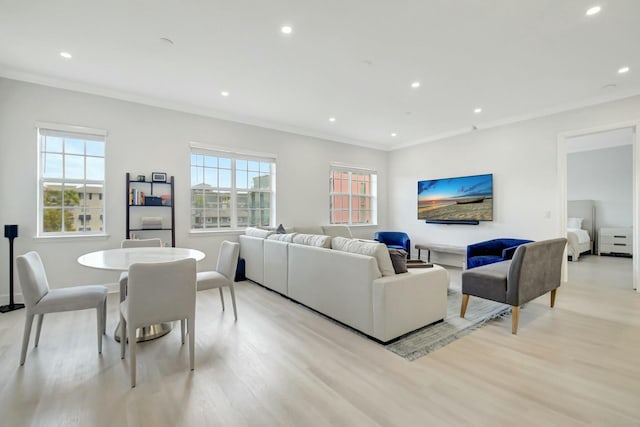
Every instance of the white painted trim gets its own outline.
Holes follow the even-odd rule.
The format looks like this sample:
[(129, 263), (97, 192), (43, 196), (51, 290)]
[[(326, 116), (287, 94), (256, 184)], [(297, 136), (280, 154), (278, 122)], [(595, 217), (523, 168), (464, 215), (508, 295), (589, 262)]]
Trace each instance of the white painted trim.
[[(566, 233), (567, 209), (567, 139), (574, 137), (624, 128), (634, 128), (633, 145), (633, 187), (632, 191), (633, 195), (633, 254), (632, 263), (633, 267), (632, 280), (633, 289), (640, 293), (640, 289), (638, 289), (640, 268), (640, 256), (638, 251), (640, 247), (639, 241), (640, 237), (640, 210), (638, 192), (640, 188), (640, 119), (636, 121), (623, 122), (589, 128), (569, 131), (558, 134), (557, 140), (558, 174), (560, 201), (560, 235), (565, 237)], [(567, 257), (565, 256), (563, 262), (563, 281), (567, 281), (567, 274), (566, 272), (568, 265)]]
[(283, 132), (316, 138), (329, 141), (364, 147), (381, 151), (388, 151), (393, 148), (385, 145), (306, 130), (285, 124), (256, 119), (216, 110), (204, 108), (173, 101), (164, 100), (148, 96), (132, 94), (109, 88), (39, 75), (6, 68), (0, 68), (0, 77), (62, 89), (75, 91), (120, 100), (191, 114), (253, 126), (275, 131)]
[[(615, 96), (609, 96), (595, 97), (584, 101), (564, 104), (552, 108), (542, 109), (525, 115), (507, 117), (490, 122), (474, 124), (464, 128), (446, 132), (422, 139), (397, 144), (387, 150), (390, 151), (445, 139), (479, 130), (489, 129), (550, 116), (564, 112), (575, 110), (640, 95), (640, 92), (631, 92)], [(610, 131), (613, 128), (605, 127), (600, 127)], [(598, 131), (589, 131), (588, 133), (595, 133)], [(577, 135), (582, 134), (578, 131)]]
[(351, 171), (356, 172), (366, 172), (372, 174), (378, 174), (377, 170), (373, 169), (370, 167), (354, 165), (335, 161), (330, 161), (330, 169), (339, 169)]
[(284, 132), (300, 135), (382, 151), (392, 151), (465, 134), (480, 129), (488, 129), (539, 118), (578, 109), (640, 95), (639, 91), (631, 91), (614, 95), (600, 96), (577, 102), (567, 103), (550, 108), (543, 109), (527, 114), (502, 118), (491, 122), (471, 124), (467, 127), (447, 131), (428, 137), (406, 142), (399, 142), (392, 145), (361, 140), (322, 133), (299, 128), (291, 125), (252, 118), (230, 113), (142, 95), (136, 95), (109, 88), (31, 73), (27, 73), (7, 67), (0, 67), (0, 77), (58, 88), (96, 95), (192, 114)]
[(265, 153), (253, 151), (232, 149), (232, 148), (222, 146), (218, 146), (204, 143), (192, 141), (190, 144), (190, 149), (201, 150), (205, 152), (200, 154), (212, 154), (216, 153), (233, 155), (238, 156), (243, 156), (254, 157), (265, 160), (277, 160), (277, 155), (272, 153)]
[[(566, 236), (568, 211), (567, 202), (567, 148), (566, 137), (558, 134), (557, 141), (557, 162), (559, 193), (560, 228), (558, 231), (558, 236)], [(567, 254), (568, 248), (565, 247), (562, 266), (562, 282), (566, 283), (568, 280), (568, 263)]]
[(44, 129), (84, 134), (106, 137), (108, 136), (108, 132), (105, 130), (73, 125), (64, 124), (48, 122), (43, 122), (37, 121), (35, 124), (38, 129), (42, 128)]

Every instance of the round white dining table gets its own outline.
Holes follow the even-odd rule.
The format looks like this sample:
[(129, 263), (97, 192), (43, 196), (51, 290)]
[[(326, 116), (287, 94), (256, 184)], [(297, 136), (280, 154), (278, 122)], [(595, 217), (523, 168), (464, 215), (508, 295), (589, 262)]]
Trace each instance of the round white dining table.
[(82, 265), (92, 268), (110, 270), (127, 271), (132, 264), (137, 263), (148, 263), (167, 262), (191, 258), (199, 261), (205, 258), (205, 254), (197, 250), (185, 248), (163, 247), (136, 247), (132, 248), (124, 248), (110, 249), (93, 252), (83, 255), (78, 258), (78, 262)]
[[(87, 267), (106, 270), (123, 271), (127, 271), (132, 264), (139, 263), (151, 263), (168, 262), (191, 258), (199, 261), (205, 258), (205, 254), (197, 250), (185, 248), (163, 247), (135, 247), (131, 248), (120, 248), (104, 250), (88, 253), (79, 257), (77, 261), (82, 265)], [(171, 331), (172, 327), (172, 323), (160, 323), (139, 328), (136, 333), (136, 342), (148, 341), (165, 335)], [(114, 333), (114, 337), (116, 341), (120, 341), (120, 325), (118, 324)]]

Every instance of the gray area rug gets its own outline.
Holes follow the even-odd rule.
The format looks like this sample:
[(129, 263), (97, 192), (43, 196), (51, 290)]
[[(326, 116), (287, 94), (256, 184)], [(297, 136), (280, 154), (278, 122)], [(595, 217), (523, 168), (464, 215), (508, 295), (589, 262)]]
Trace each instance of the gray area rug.
[(505, 316), (510, 314), (510, 306), (492, 301), (471, 297), (464, 318), (459, 318), (461, 299), (461, 293), (459, 289), (450, 287), (448, 291), (447, 314), (444, 321), (422, 328), (409, 334), (390, 344), (384, 345), (386, 349), (395, 353), (410, 361), (412, 361), (444, 346), (480, 327), (490, 320)]

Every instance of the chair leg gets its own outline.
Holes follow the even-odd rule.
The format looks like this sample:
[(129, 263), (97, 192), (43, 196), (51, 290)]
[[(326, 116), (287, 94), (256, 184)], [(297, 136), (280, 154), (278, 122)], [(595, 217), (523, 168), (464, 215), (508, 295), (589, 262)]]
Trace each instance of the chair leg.
[(181, 319), (180, 321), (181, 329), (181, 344), (184, 345), (185, 341), (185, 319)]
[(233, 308), (234, 312), (234, 315), (236, 322), (238, 318), (237, 311), (236, 301), (233, 283), (231, 283), (229, 287), (231, 295)]
[(557, 289), (552, 289), (550, 293), (550, 307), (553, 308), (555, 304), (556, 294)]
[(38, 315), (37, 328), (36, 330), (35, 343), (34, 347), (38, 347), (41, 330), (44, 316), (44, 313)]
[(136, 340), (136, 329), (130, 325), (128, 329), (128, 337), (130, 353), (130, 370), (131, 386), (133, 389), (136, 385), (136, 349), (137, 345)]
[(517, 334), (518, 324), (519, 323), (520, 307), (518, 306), (512, 306), (512, 334)]
[(123, 302), (126, 298), (128, 283), (128, 277), (126, 278), (121, 280), (120, 283), (120, 295), (119, 293), (120, 298), (120, 302)]
[(469, 295), (467, 294), (463, 294), (462, 297), (460, 313), (460, 317), (463, 318), (464, 318), (469, 300)]
[(28, 313), (25, 318), (25, 324), (24, 328), (22, 348), (21, 352), (20, 363), (21, 367), (25, 362), (27, 349), (31, 331), (33, 319), (34, 315)]
[(222, 288), (219, 288), (220, 298), (222, 307), (222, 311), (225, 311), (225, 306), (223, 292)]
[(97, 319), (96, 318), (97, 324), (97, 329), (98, 349), (98, 353), (101, 354), (102, 352), (102, 343), (104, 316), (104, 304), (102, 303), (96, 307)]
[(195, 360), (194, 356), (195, 346), (195, 331), (194, 322), (195, 318), (193, 316), (187, 319), (187, 323), (189, 330), (189, 344), (190, 366), (190, 370), (193, 371), (195, 367)]
[(103, 308), (103, 324), (102, 322), (103, 327), (102, 334), (105, 335), (106, 335), (106, 327), (107, 309), (107, 301), (106, 296), (104, 301)]
[(123, 315), (121, 313), (120, 318), (120, 327), (119, 325), (120, 333), (120, 341), (121, 355), (121, 359), (124, 359), (125, 355), (125, 349), (127, 336), (126, 331), (126, 320), (125, 320)]

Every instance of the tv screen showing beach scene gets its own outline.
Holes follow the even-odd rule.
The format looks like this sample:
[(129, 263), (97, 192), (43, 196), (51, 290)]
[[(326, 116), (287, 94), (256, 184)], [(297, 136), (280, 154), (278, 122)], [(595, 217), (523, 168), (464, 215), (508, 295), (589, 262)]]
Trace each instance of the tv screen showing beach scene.
[(418, 181), (418, 219), (422, 220), (443, 221), (493, 221), (493, 174), (480, 175)]

